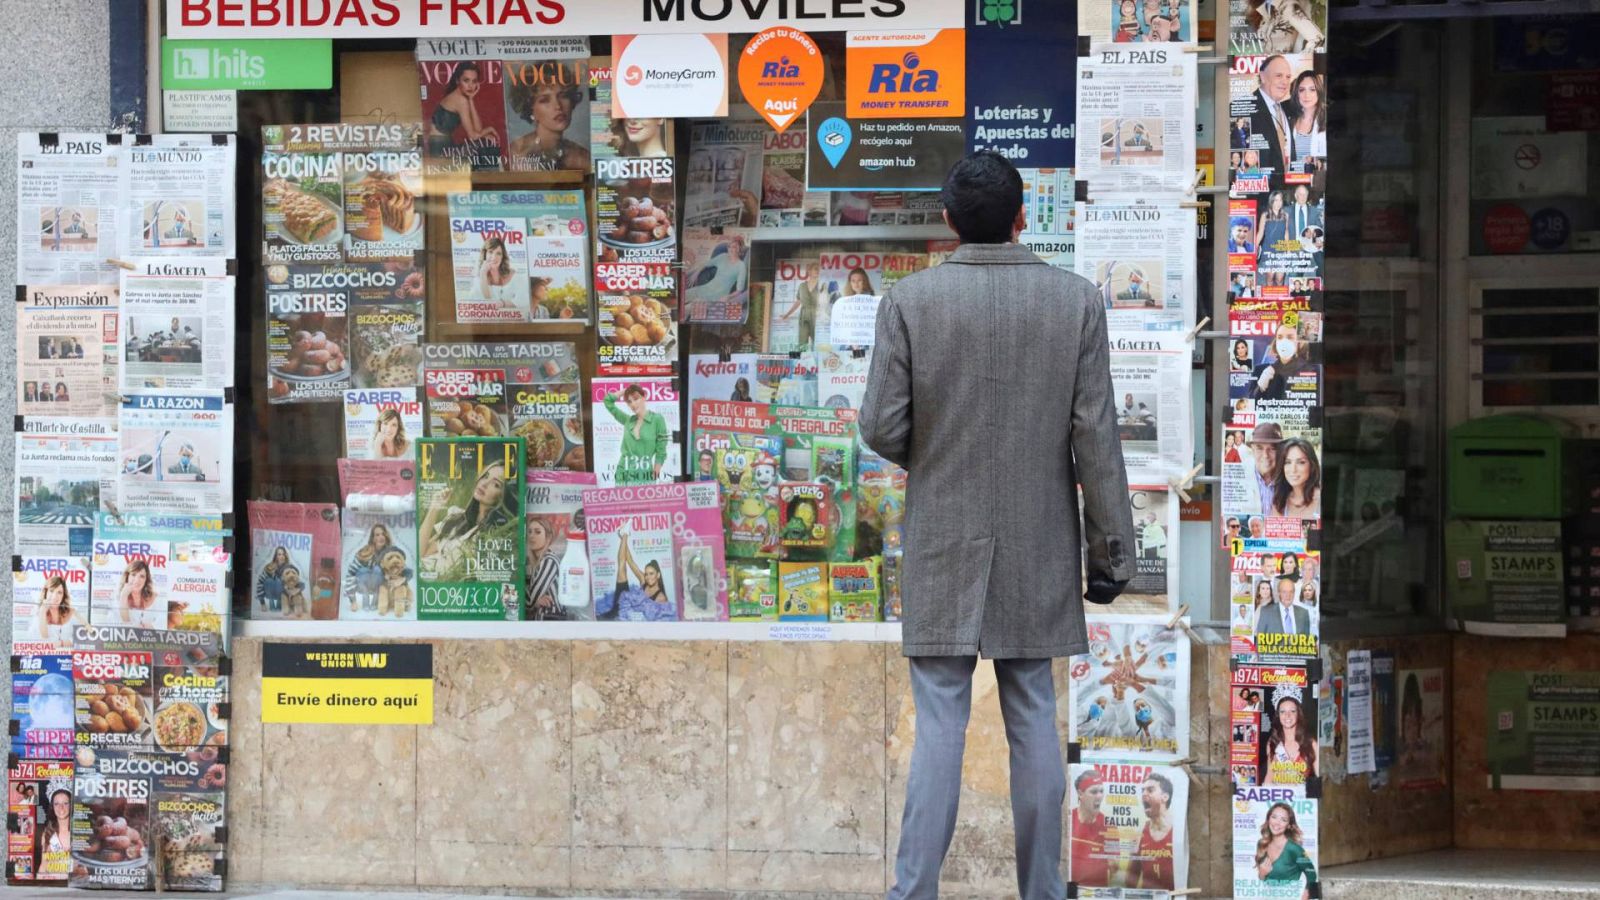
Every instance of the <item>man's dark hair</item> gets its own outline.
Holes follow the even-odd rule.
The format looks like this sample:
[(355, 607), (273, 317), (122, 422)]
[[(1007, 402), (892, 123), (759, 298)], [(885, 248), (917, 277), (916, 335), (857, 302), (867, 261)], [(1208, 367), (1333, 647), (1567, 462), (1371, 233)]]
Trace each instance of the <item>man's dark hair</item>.
[(994, 151), (980, 151), (961, 160), (949, 172), (942, 190), (942, 201), (952, 226), (963, 243), (997, 244), (1011, 241), (1014, 222), (1024, 200), (1021, 176), (1009, 160)]
[(1147, 776), (1146, 781), (1155, 783), (1165, 796), (1165, 802), (1170, 805), (1173, 794), (1173, 786), (1169, 778), (1161, 774), (1153, 772)]

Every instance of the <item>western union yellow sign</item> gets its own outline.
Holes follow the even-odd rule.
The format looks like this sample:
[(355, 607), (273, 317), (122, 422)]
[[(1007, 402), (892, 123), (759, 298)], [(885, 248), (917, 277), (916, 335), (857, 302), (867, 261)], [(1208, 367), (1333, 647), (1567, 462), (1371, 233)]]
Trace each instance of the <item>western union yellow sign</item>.
[(267, 643), (263, 649), (262, 720), (268, 723), (352, 724), (433, 724), (432, 646), (428, 644), (299, 644)]

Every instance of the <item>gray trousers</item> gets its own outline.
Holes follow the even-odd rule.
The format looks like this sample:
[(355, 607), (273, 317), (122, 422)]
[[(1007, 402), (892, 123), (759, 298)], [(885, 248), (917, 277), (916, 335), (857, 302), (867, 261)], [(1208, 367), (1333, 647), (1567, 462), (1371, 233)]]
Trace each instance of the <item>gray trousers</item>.
[[(954, 834), (959, 801), (965, 737), (971, 706), (971, 677), (977, 657), (910, 657), (911, 681), (916, 714), (915, 734), (893, 887), (888, 894), (890, 900), (937, 897), (940, 871)], [(1067, 893), (1061, 874), (1062, 824), (1066, 782), (1056, 721), (1056, 698), (1049, 659), (994, 660), (1010, 756), (1010, 782), (1019, 893), (1022, 900), (1061, 900)]]

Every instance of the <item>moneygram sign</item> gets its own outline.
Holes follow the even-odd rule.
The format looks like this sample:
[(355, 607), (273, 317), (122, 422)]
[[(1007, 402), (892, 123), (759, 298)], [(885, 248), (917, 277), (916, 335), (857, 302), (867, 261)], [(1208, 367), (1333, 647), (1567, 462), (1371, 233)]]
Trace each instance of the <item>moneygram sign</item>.
[(613, 115), (620, 118), (722, 117), (728, 114), (728, 38), (724, 34), (670, 35), (614, 35), (613, 40), (614, 78)]
[(166, 35), (175, 38), (274, 38), (279, 37), (406, 38), (582, 36), (625, 34), (721, 34), (758, 32), (773, 26), (789, 25), (813, 31), (836, 31), (856, 29), (931, 29), (962, 28), (966, 0), (166, 0)]
[(162, 87), (166, 90), (234, 90), (327, 89), (332, 87), (332, 41), (324, 39), (294, 40), (213, 40), (191, 41), (162, 39)]

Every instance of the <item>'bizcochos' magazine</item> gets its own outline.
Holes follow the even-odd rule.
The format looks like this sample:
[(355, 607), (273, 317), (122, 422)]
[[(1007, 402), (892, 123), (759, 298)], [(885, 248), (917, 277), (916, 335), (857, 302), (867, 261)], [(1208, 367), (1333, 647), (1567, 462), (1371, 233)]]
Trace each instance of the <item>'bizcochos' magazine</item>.
[(417, 484), (419, 620), (518, 620), (521, 616), (520, 592), (524, 583), (525, 551), (524, 482), (525, 440), (519, 437), (471, 438), (425, 438), (418, 441)]

